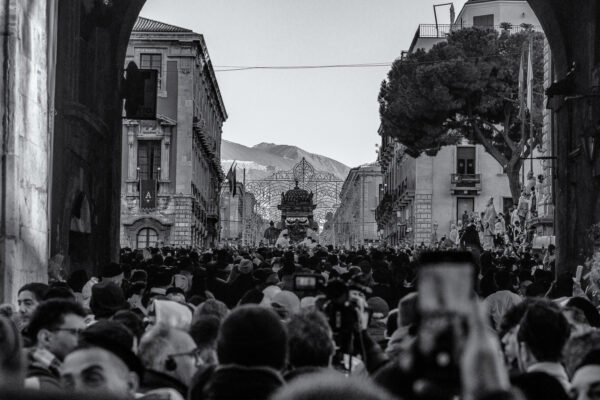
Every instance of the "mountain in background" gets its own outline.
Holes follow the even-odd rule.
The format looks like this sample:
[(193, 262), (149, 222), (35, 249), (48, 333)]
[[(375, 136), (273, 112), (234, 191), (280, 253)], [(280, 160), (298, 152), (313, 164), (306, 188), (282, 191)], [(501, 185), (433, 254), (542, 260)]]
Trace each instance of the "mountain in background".
[(348, 174), (350, 168), (343, 164), (330, 158), (320, 155), (308, 152), (295, 146), (285, 145), (278, 145), (270, 143), (261, 143), (251, 147), (246, 146), (225, 140), (222, 140), (221, 151), (221, 162), (224, 172), (227, 173), (233, 161), (237, 160), (238, 181), (242, 181), (242, 169), (246, 167), (246, 180), (252, 180), (261, 179), (270, 175), (279, 170), (291, 170), (303, 157), (318, 171), (329, 172), (344, 181)]

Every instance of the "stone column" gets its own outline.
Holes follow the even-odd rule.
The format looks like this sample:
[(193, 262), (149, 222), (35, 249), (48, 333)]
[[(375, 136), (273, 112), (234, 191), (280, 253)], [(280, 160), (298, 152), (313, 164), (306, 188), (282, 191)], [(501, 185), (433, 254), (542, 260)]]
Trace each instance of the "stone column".
[(169, 170), (170, 160), (171, 140), (172, 130), (172, 126), (162, 126), (163, 132), (163, 136), (161, 154), (161, 180), (169, 180), (169, 176), (170, 174)]
[(2, 57), (0, 72), (0, 117), (2, 135), (0, 143), (2, 178), (0, 182), (0, 300), (7, 302), (15, 302), (18, 288), (27, 282), (47, 282), (48, 254), (48, 235), (49, 149), (51, 145), (52, 117), (49, 112), (54, 94), (54, 57), (56, 17), (56, 2), (52, 0), (0, 0), (0, 18), (3, 34), (0, 38), (0, 53)]

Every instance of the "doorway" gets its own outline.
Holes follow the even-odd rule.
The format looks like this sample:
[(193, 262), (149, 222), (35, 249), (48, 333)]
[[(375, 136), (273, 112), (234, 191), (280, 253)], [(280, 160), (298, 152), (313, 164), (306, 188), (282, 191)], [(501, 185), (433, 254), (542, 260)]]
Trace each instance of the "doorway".
[(470, 197), (458, 197), (457, 200), (457, 208), (456, 221), (462, 220), (462, 216), (466, 210), (470, 218), (474, 209), (474, 198)]

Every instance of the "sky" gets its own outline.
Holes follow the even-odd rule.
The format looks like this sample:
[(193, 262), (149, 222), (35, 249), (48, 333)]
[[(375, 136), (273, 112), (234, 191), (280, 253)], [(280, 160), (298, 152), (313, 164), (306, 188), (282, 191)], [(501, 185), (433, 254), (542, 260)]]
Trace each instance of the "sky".
[[(191, 29), (204, 35), (215, 71), (225, 66), (283, 66), (373, 63), (391, 62), (408, 48), (419, 23), (434, 23), (433, 5), (444, 1), (418, 0), (147, 0), (140, 16)], [(229, 117), (223, 127), (223, 139), (250, 146), (263, 142), (294, 145), (308, 151), (330, 157), (351, 167), (375, 161), (377, 156), (375, 144), (381, 142), (378, 135), (379, 119), (377, 97), (381, 81), (385, 79), (389, 66), (371, 68), (276, 70), (256, 70), (217, 72), (216, 76)], [(439, 23), (449, 23), (449, 8), (443, 7), (437, 9)], [(454, 1), (457, 14), (467, 0)]]

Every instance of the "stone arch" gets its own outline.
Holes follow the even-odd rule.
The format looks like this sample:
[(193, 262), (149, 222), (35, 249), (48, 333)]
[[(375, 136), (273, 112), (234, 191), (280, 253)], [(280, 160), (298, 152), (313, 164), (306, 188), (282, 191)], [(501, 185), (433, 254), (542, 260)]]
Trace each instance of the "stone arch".
[(51, 176), (51, 207), (50, 211), (51, 227), (51, 254), (69, 254), (72, 205), (76, 195), (73, 182), (84, 182), (88, 190), (84, 190), (86, 201), (90, 204), (93, 245), (90, 249), (88, 268), (111, 261), (117, 261), (119, 256), (119, 235), (121, 167), (121, 109), (120, 88), (126, 49), (133, 26), (146, 0), (37, 0), (49, 4), (56, 1), (55, 22), (56, 52), (55, 87), (48, 92), (55, 105), (52, 145), (50, 152)]
[(125, 232), (124, 232), (128, 239), (129, 247), (134, 248), (136, 243), (139, 232), (143, 229), (149, 228), (155, 230), (158, 235), (157, 243), (169, 244), (170, 238), (170, 231), (171, 225), (165, 224), (154, 218), (148, 217), (142, 217), (129, 224), (124, 224)]
[[(551, 0), (527, 0), (539, 21), (551, 47), (555, 64), (558, 70), (563, 70), (567, 67), (569, 57), (565, 43), (563, 27), (558, 17), (565, 11), (558, 9), (567, 2), (558, 2)], [(552, 5), (549, 3), (557, 3)], [(567, 8), (570, 5), (566, 4)]]
[[(555, 213), (555, 227), (557, 248), (556, 273), (573, 272), (578, 263), (583, 263), (585, 255), (590, 255), (593, 249), (585, 231), (591, 224), (600, 220), (600, 207), (596, 207), (600, 192), (600, 157), (589, 160), (582, 146), (582, 133), (594, 127), (596, 121), (600, 120), (600, 100), (598, 96), (600, 85), (600, 3), (596, 0), (575, 0), (571, 1), (551, 0), (527, 0), (541, 24), (548, 39), (554, 62), (554, 80), (561, 83), (560, 90), (548, 103), (553, 112), (553, 138), (556, 158)], [(570, 79), (565, 79), (573, 67)], [(600, 136), (600, 132), (596, 132), (596, 136)]]

